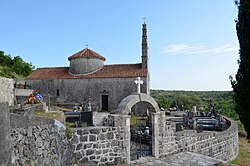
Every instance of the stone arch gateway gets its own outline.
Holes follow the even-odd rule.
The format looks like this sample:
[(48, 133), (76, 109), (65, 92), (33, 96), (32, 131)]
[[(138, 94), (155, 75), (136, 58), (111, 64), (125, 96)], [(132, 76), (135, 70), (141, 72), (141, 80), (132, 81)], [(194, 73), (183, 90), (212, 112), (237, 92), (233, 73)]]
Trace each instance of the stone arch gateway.
[(161, 111), (160, 110), (159, 107), (156, 101), (150, 96), (146, 94), (142, 93), (139, 94), (133, 94), (128, 96), (122, 100), (118, 106), (117, 111), (116, 109), (116, 114), (127, 115), (130, 113), (132, 107), (136, 104), (140, 102), (144, 102), (147, 103), (148, 107), (149, 110), (156, 113)]
[(160, 113), (160, 111), (159, 107), (157, 103), (150, 95), (142, 93), (137, 93), (128, 96), (121, 101), (117, 108), (116, 113), (117, 116), (121, 116), (126, 118), (125, 125), (126, 126), (125, 130), (126, 144), (126, 162), (129, 163), (130, 163), (130, 117), (129, 115), (133, 106), (140, 102), (142, 102), (146, 104), (148, 110), (151, 112), (152, 122), (152, 155), (157, 158), (159, 157), (159, 138), (158, 140), (159, 134), (158, 121)]

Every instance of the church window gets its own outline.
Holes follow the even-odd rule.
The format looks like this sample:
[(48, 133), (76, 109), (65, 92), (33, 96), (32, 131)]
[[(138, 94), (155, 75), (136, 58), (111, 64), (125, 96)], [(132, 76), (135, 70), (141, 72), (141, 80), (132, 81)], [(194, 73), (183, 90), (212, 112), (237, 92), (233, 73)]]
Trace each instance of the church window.
[(58, 98), (59, 96), (59, 89), (57, 89), (57, 94), (56, 92)]

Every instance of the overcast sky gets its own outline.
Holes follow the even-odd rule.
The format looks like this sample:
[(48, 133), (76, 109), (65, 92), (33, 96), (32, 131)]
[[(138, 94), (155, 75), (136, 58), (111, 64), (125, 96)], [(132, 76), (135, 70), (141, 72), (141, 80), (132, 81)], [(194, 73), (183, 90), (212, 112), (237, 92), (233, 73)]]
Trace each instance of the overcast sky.
[(235, 75), (238, 68), (237, 62), (238, 56), (238, 42), (235, 27), (235, 20), (237, 17), (237, 9), (233, 0), (112, 0), (4, 0), (0, 0), (0, 26), (0, 50), (13, 56), (20, 55), (25, 61), (30, 62), (37, 67), (51, 67), (68, 66), (69, 62), (67, 58), (73, 54), (85, 48), (86, 46), (107, 58), (105, 64), (128, 63), (139, 63), (141, 60), (141, 33), (143, 18), (146, 18), (148, 30), (148, 36), (151, 80), (151, 89), (180, 90), (231, 90), (229, 75)]

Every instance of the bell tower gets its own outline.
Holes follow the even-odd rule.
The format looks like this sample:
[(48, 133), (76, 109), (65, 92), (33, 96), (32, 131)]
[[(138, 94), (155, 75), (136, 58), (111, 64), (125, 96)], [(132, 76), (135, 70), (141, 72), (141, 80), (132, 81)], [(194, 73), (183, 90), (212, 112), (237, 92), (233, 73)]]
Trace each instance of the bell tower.
[(147, 35), (147, 29), (145, 21), (143, 24), (142, 35), (142, 68), (144, 69), (148, 69), (148, 50)]

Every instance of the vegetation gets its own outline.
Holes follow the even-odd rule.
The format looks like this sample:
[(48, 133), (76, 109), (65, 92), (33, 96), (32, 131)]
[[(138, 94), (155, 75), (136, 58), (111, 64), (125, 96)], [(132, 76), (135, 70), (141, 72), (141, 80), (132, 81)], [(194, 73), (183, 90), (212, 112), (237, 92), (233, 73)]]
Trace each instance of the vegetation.
[(68, 140), (72, 137), (72, 133), (71, 128), (66, 125), (66, 129), (65, 133)]
[(237, 35), (238, 37), (240, 48), (239, 55), (240, 53), (240, 58), (238, 61), (239, 67), (238, 71), (236, 75), (236, 80), (234, 80), (231, 75), (230, 77), (232, 86), (235, 93), (235, 109), (238, 114), (241, 121), (244, 125), (247, 133), (247, 137), (250, 141), (250, 120), (249, 122), (250, 114), (250, 80), (250, 29), (250, 4), (249, 0), (235, 0), (235, 4), (238, 5), (238, 19), (236, 22)]
[(51, 119), (55, 119), (63, 123), (64, 123), (65, 116), (64, 115), (62, 112), (48, 112), (46, 113), (42, 111), (36, 110), (35, 112), (34, 110), (34, 115), (38, 117), (43, 117)]
[(250, 144), (246, 139), (246, 137), (239, 137), (239, 153), (236, 159), (231, 162), (234, 164), (236, 164), (242, 166), (248, 166), (250, 162)]
[(213, 100), (216, 109), (222, 109), (222, 113), (227, 116), (237, 119), (238, 116), (234, 110), (234, 106), (233, 93), (232, 91), (173, 91), (155, 90), (151, 90), (151, 96), (156, 100), (160, 107), (167, 109), (170, 108), (175, 107), (180, 108), (184, 110), (191, 110), (192, 106), (196, 106), (198, 110), (200, 110), (205, 111), (209, 109), (209, 102)]
[(175, 107), (178, 108), (185, 110), (191, 110), (192, 106), (196, 106), (198, 111), (199, 110), (204, 111), (208, 111), (209, 109), (209, 102), (212, 101), (214, 102), (215, 108), (217, 110), (221, 109), (223, 115), (224, 115), (233, 119), (237, 121), (239, 125), (239, 129), (244, 130), (244, 126), (240, 123), (239, 117), (234, 108), (235, 108), (235, 104), (233, 96), (234, 96), (234, 92), (230, 91), (173, 91), (155, 90), (151, 90), (151, 95), (156, 101), (159, 105), (162, 108), (166, 109)]
[(5, 55), (3, 51), (0, 51), (0, 76), (10, 78), (14, 78), (25, 77), (29, 75), (32, 71), (34, 68), (34, 66), (30, 63), (25, 62), (20, 56), (16, 56), (13, 58), (12, 59), (11, 55)]

